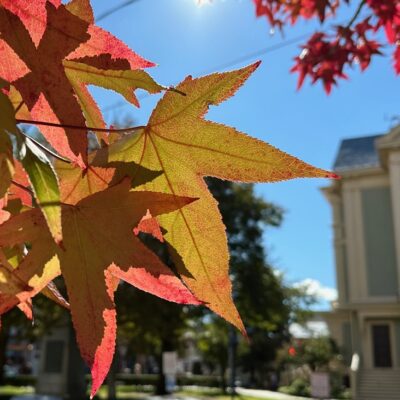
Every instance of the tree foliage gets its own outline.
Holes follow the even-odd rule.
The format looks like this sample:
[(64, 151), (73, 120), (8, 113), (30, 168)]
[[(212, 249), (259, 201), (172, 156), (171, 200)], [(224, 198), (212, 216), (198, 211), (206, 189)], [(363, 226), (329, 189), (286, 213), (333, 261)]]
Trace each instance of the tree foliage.
[[(0, 174), (1, 223), (0, 228), (0, 314), (18, 306), (30, 319), (32, 298), (41, 292), (70, 309), (81, 353), (91, 369), (93, 379), (92, 396), (97, 392), (109, 369), (115, 345), (116, 325), (114, 294), (121, 280), (159, 297), (177, 303), (202, 304), (215, 312), (244, 332), (244, 326), (233, 302), (228, 271), (229, 259), (225, 230), (216, 202), (204, 182), (205, 176), (248, 182), (270, 182), (301, 177), (336, 177), (330, 173), (307, 164), (269, 145), (228, 127), (203, 119), (211, 105), (218, 105), (233, 95), (257, 68), (258, 63), (238, 70), (194, 79), (190, 76), (175, 88), (166, 88), (156, 83), (143, 69), (154, 65), (135, 53), (114, 36), (95, 25), (89, 0), (71, 0), (66, 6), (59, 0), (0, 0)], [(101, 111), (87, 88), (90, 84), (118, 92), (133, 105), (139, 105), (133, 91), (139, 88), (152, 93), (166, 91), (146, 126), (122, 129), (127, 134), (120, 140), (118, 130), (106, 127)], [(172, 272), (136, 235), (141, 231), (165, 240), (176, 269)], [(24, 133), (20, 128), (20, 123), (38, 126), (52, 149)], [(50, 282), (59, 275), (63, 276), (66, 284), (69, 306)], [(100, 149), (88, 152), (88, 132), (95, 133)]]
[[(368, 68), (373, 58), (379, 55), (383, 55), (384, 48), (388, 47), (392, 53), (393, 67), (396, 74), (400, 74), (400, 4), (398, 0), (290, 0), (286, 1), (278, 0), (253, 0), (256, 8), (256, 14), (260, 17), (266, 17), (271, 26), (283, 29), (286, 24), (295, 24), (300, 20), (318, 19), (323, 24), (327, 21), (334, 20), (338, 12), (347, 6), (353, 15), (347, 23), (335, 23), (330, 32), (324, 31), (316, 31), (302, 47), (301, 54), (295, 58), (295, 63), (291, 71), (299, 74), (298, 87), (302, 86), (305, 79), (308, 75), (313, 83), (321, 81), (328, 95), (338, 79), (347, 79), (347, 68), (358, 64), (362, 71)], [(383, 31), (386, 40), (382, 39)]]
[[(233, 295), (240, 314), (244, 319), (249, 340), (245, 339), (239, 342), (237, 362), (243, 372), (249, 373), (251, 383), (264, 383), (265, 375), (280, 345), (288, 339), (288, 326), (292, 318), (293, 302), (288, 289), (267, 261), (263, 234), (266, 227), (279, 226), (282, 220), (283, 211), (275, 205), (267, 202), (255, 194), (253, 185), (236, 184), (231, 182), (208, 179), (209, 186), (219, 205), (227, 233), (230, 256), (230, 273), (233, 284)], [(223, 382), (228, 364), (228, 347), (233, 338), (228, 326), (223, 321), (211, 315), (197, 323), (201, 328), (197, 327), (198, 345), (206, 361), (214, 370), (217, 365)]]
[(315, 337), (303, 340), (299, 340), (295, 341), (282, 351), (280, 358), (282, 363), (298, 366), (303, 366), (307, 365), (312, 371), (326, 370), (331, 362), (340, 360), (340, 355), (339, 350), (335, 342), (329, 337), (322, 336), (320, 337)]

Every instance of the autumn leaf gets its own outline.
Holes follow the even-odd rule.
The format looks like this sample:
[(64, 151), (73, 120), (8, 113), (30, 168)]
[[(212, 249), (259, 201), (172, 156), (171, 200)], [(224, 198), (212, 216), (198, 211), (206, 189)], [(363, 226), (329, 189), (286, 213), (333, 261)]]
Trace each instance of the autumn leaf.
[(31, 288), (14, 273), (14, 269), (10, 263), (8, 262), (7, 258), (2, 249), (0, 249), (0, 299), (1, 301), (4, 297), (13, 296), (17, 293), (23, 292), (28, 290)]
[[(134, 93), (135, 89), (142, 89), (152, 94), (157, 93), (165, 89), (151, 78), (149, 74), (141, 70), (115, 70), (111, 69), (107, 70), (97, 68), (81, 63), (65, 60), (63, 63), (66, 74), (74, 90), (84, 114), (88, 127), (105, 128), (105, 124), (100, 110), (87, 88), (88, 85), (95, 85), (110, 90), (112, 90), (122, 95), (127, 100), (139, 108), (139, 103)], [(100, 143), (102, 141), (108, 143), (107, 133), (95, 131)]]
[[(35, 45), (38, 46), (46, 28), (47, 17), (46, 6), (47, 0), (37, 0), (33, 1), (19, 0), (0, 0), (0, 5), (2, 6), (17, 16), (22, 22), (28, 31)], [(53, 5), (57, 7), (61, 4), (61, 0), (49, 0)]]
[[(92, 397), (96, 392), (107, 374), (113, 357), (116, 325), (113, 297), (116, 279), (125, 281), (143, 290), (170, 301), (189, 304), (199, 304), (199, 302), (169, 268), (134, 235), (133, 230), (139, 223), (148, 210), (155, 216), (173, 211), (192, 202), (191, 198), (141, 191), (130, 191), (130, 179), (126, 179), (120, 184), (85, 198), (74, 205), (62, 205), (62, 222), (64, 237), (64, 251), (55, 245), (42, 214), (36, 209), (17, 215), (0, 226), (0, 246), (11, 246), (23, 242), (31, 243), (31, 249), (14, 273), (31, 287), (31, 295), (35, 295), (59, 273), (58, 262), (67, 287), (73, 322), (82, 356), (91, 368), (93, 378)], [(2, 299), (0, 306), (0, 314), (17, 304), (21, 298), (25, 301), (29, 296), (29, 290), (17, 296), (10, 294)], [(49, 260), (55, 264), (57, 259), (57, 265), (49, 266)]]
[[(20, 260), (18, 264), (14, 266), (14, 276), (19, 282), (23, 282), (25, 286), (25, 290), (21, 291), (16, 288), (6, 291), (0, 290), (0, 313), (1, 315), (22, 302), (25, 302), (29, 300), (41, 291), (54, 279), (61, 273), (58, 258), (53, 249), (57, 247), (48, 229), (42, 213), (38, 207), (28, 212), (17, 214), (0, 226), (0, 244), (1, 250), (14, 248), (29, 242), (30, 249), (27, 255)], [(41, 234), (39, 227), (39, 223), (44, 225), (45, 237)], [(47, 237), (52, 242), (50, 247), (48, 246)]]
[(15, 133), (17, 128), (16, 127), (15, 113), (13, 105), (6, 95), (3, 93), (2, 89), (6, 89), (9, 84), (5, 81), (0, 78), (0, 108), (1, 112), (0, 117), (0, 130), (12, 133)]
[[(211, 75), (197, 79), (187, 78), (176, 88), (186, 96), (168, 92), (153, 111), (147, 127), (128, 136), (98, 153), (98, 163), (104, 165), (104, 158), (111, 164), (118, 162), (132, 162), (149, 169), (163, 172), (160, 176), (142, 186), (144, 190), (160, 191), (174, 195), (195, 197), (199, 200), (175, 212), (158, 218), (161, 225), (166, 231), (165, 238), (172, 249), (172, 256), (182, 279), (196, 296), (210, 308), (244, 332), (244, 327), (232, 300), (232, 289), (228, 272), (229, 258), (225, 230), (217, 204), (203, 180), (204, 175), (244, 182), (271, 182), (302, 177), (332, 177), (328, 172), (313, 167), (265, 143), (223, 125), (207, 121), (202, 118), (210, 105), (217, 105), (234, 94), (243, 83), (257, 67), (257, 63), (236, 71)], [(136, 180), (140, 178), (140, 171), (136, 171)]]
[[(21, 159), (24, 168), (27, 173), (34, 194), (39, 205), (42, 209), (54, 238), (57, 243), (61, 243), (62, 238), (60, 197), (57, 178), (50, 162), (46, 156), (29, 138), (25, 138), (16, 126), (15, 113), (14, 107), (6, 95), (2, 92), (0, 86), (0, 107), (1, 111), (0, 126), (0, 198), (4, 197), (13, 181), (15, 187), (19, 192), (23, 188), (28, 188), (23, 176), (24, 183), (18, 184), (17, 179), (12, 181), (15, 170), (15, 164), (13, 156), (13, 148), (11, 140), (8, 133), (13, 133), (17, 139), (18, 144), (20, 145)], [(25, 190), (21, 197), (26, 199), (27, 194)], [(25, 200), (25, 204), (29, 204), (29, 200)]]
[[(67, 76), (66, 69), (63, 64), (64, 60), (75, 61), (86, 68), (103, 69), (103, 75), (108, 69), (122, 71), (147, 67), (154, 65), (136, 54), (111, 34), (92, 24), (88, 15), (90, 4), (83, 0), (75, 0), (68, 6), (61, 5), (57, 2), (40, 2), (37, 8), (31, 7), (31, 0), (18, 0), (18, 7), (13, 6), (11, 2), (2, 0), (0, 4), (0, 75), (15, 86), (29, 110), (32, 119), (57, 124), (64, 124), (65, 128), (58, 128), (43, 126), (41, 130), (51, 145), (61, 154), (82, 167), (87, 163), (87, 133), (85, 128), (85, 117), (89, 122), (93, 121), (93, 111), (89, 112), (88, 104), (93, 108), (97, 107), (83, 83), (77, 82), (71, 83)], [(85, 78), (85, 83), (89, 83), (94, 71)], [(79, 131), (70, 127), (71, 124), (83, 128)], [(84, 108), (85, 116), (81, 110), (81, 106)], [(33, 19), (37, 23), (30, 23)], [(74, 87), (78, 92), (74, 93)]]
[(29, 186), (30, 186), (29, 178), (21, 163), (17, 160), (14, 161), (15, 172), (13, 178), (12, 185), (9, 192), (9, 199), (19, 199), (24, 206), (32, 207), (32, 200), (34, 195)]
[[(62, 123), (73, 121), (80, 126), (85, 126), (85, 120), (62, 66), (62, 60), (82, 43), (90, 38), (87, 32), (88, 24), (67, 11), (64, 6), (56, 7), (47, 1), (46, 5), (47, 15), (47, 25), (37, 48), (34, 44), (29, 33), (18, 16), (0, 6), (0, 31), (2, 40), (10, 47), (24, 64), (21, 72), (14, 68), (14, 76), (9, 80), (18, 90), (29, 109), (33, 119), (44, 119), (51, 122)], [(86, 156), (87, 140), (86, 135), (79, 135), (66, 129), (64, 135), (60, 135), (60, 130), (43, 129), (43, 133), (56, 150), (83, 166)], [(5, 60), (8, 64), (12, 59)]]
[(51, 233), (56, 243), (61, 245), (62, 239), (61, 207), (60, 200), (60, 193), (57, 176), (53, 167), (46, 155), (31, 139), (25, 137), (21, 151), (22, 155), (21, 160), (30, 182), (32, 190), (39, 206), (43, 213)]
[(164, 242), (164, 238), (159, 224), (156, 218), (154, 218), (151, 214), (150, 210), (147, 210), (147, 212), (145, 216), (144, 215), (136, 228), (134, 228), (134, 233), (135, 235), (139, 235), (140, 233), (144, 233), (149, 234), (160, 241), (160, 242)]
[(90, 0), (71, 0), (66, 6), (69, 12), (88, 22), (90, 24), (94, 24), (95, 21), (93, 11), (90, 2)]
[(57, 304), (69, 310), (70, 306), (68, 302), (59, 291), (57, 287), (54, 282), (50, 282), (41, 292), (41, 294), (42, 294)]
[[(24, 250), (24, 246), (16, 246), (8, 250), (0, 248), (0, 300), (4, 300), (6, 301), (11, 297), (17, 297), (19, 302), (18, 307), (25, 315), (28, 319), (33, 320), (32, 302), (31, 295), (26, 294), (34, 289), (28, 285), (19, 274), (15, 270), (19, 264), (20, 260), (23, 259)], [(68, 303), (59, 292), (54, 282), (51, 282), (40, 292), (45, 296), (62, 307), (69, 309), (69, 304)], [(31, 283), (38, 283), (33, 280)]]
[(90, 84), (102, 87), (106, 89), (112, 90), (120, 94), (129, 102), (139, 107), (138, 101), (133, 91), (139, 88), (153, 94), (158, 93), (165, 89), (151, 78), (149, 74), (142, 70), (104, 70), (80, 63), (66, 60), (64, 64), (67, 76), (73, 85), (80, 85), (78, 84), (90, 85)]
[(12, 152), (12, 143), (7, 133), (0, 129), (0, 198), (4, 197), (11, 183), (14, 171), (13, 159)]
[[(117, 163), (116, 165), (105, 168), (101, 167), (95, 167), (90, 163), (85, 171), (73, 165), (57, 160), (55, 166), (60, 184), (60, 188), (61, 202), (66, 204), (75, 205), (80, 201), (91, 195), (102, 191), (113, 185), (121, 182), (124, 178), (128, 177), (135, 178), (135, 182), (132, 187), (135, 187), (151, 181), (161, 174), (159, 171), (152, 171), (134, 163)], [(135, 175), (131, 175), (133, 171), (140, 171), (140, 179), (136, 179)]]
[(9, 219), (11, 215), (8, 211), (4, 209), (7, 203), (7, 202), (6, 198), (2, 198), (1, 200), (0, 198), (0, 225)]
[(0, 86), (0, 199), (5, 196), (11, 183), (14, 172), (13, 152), (12, 143), (8, 132), (15, 132), (16, 128), (16, 124), (14, 114), (14, 110), (6, 95), (2, 92)]

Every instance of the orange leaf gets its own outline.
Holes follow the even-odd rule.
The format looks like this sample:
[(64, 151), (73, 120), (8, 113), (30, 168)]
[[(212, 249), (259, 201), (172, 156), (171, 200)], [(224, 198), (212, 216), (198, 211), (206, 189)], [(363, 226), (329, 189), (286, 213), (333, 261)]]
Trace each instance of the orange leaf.
[[(244, 326), (233, 303), (228, 270), (229, 259), (225, 229), (216, 203), (203, 180), (203, 176), (214, 176), (219, 178), (245, 182), (270, 182), (301, 177), (329, 177), (329, 173), (305, 163), (261, 141), (250, 137), (232, 128), (204, 120), (209, 105), (217, 105), (234, 94), (243, 83), (257, 67), (258, 63), (236, 71), (211, 75), (197, 79), (187, 78), (177, 88), (183, 95), (171, 92), (166, 93), (153, 112), (147, 127), (98, 152), (97, 165), (108, 165), (105, 159), (112, 165), (116, 163), (135, 163), (151, 170), (163, 172), (160, 176), (140, 187), (146, 190), (162, 191), (178, 196), (191, 196), (199, 200), (171, 214), (159, 216), (160, 225), (166, 230), (165, 239), (172, 248), (172, 256), (182, 279), (197, 297), (213, 310), (244, 332)], [(133, 169), (130, 176), (136, 176), (135, 181), (140, 178), (140, 171), (134, 175)]]
[[(33, 2), (29, 0), (0, 0), (0, 76), (12, 83), (19, 92), (29, 110), (32, 119), (56, 124), (71, 125), (82, 127), (80, 131), (69, 127), (59, 128), (43, 126), (41, 130), (51, 145), (61, 154), (82, 167), (86, 166), (87, 156), (87, 132), (85, 128), (85, 118), (81, 109), (82, 103), (93, 106), (94, 102), (79, 83), (72, 85), (66, 74), (64, 60), (75, 61), (99, 69), (118, 69), (122, 71), (146, 67), (154, 65), (136, 54), (111, 34), (92, 24), (90, 3), (84, 0), (76, 0), (66, 6), (62, 5), (59, 0)], [(78, 99), (73, 87), (78, 91)]]
[[(143, 290), (170, 301), (188, 304), (199, 304), (199, 302), (169, 268), (133, 234), (133, 230), (139, 223), (149, 209), (154, 216), (171, 212), (192, 202), (191, 198), (174, 196), (151, 192), (130, 192), (130, 180), (124, 180), (121, 184), (89, 196), (73, 205), (62, 206), (64, 241), (64, 249), (60, 249), (53, 241), (43, 216), (38, 209), (19, 214), (0, 226), (0, 246), (12, 246), (18, 243), (30, 242), (32, 248), (14, 273), (32, 287), (31, 296), (43, 289), (59, 272), (56, 267), (48, 268), (45, 261), (56, 258), (59, 263), (67, 288), (73, 322), (76, 330), (78, 342), (82, 355), (91, 368), (93, 377), (92, 396), (96, 392), (106, 376), (113, 357), (115, 338), (115, 308), (113, 300), (116, 278), (124, 280)], [(26, 301), (29, 296), (29, 290), (21, 295), (11, 294), (0, 303), (0, 314), (16, 304), (18, 299)], [(45, 271), (49, 279), (42, 279)]]
[(162, 232), (159, 224), (156, 218), (154, 218), (151, 214), (149, 209), (146, 214), (141, 220), (136, 228), (134, 228), (134, 234), (137, 235), (140, 233), (146, 233), (151, 235), (155, 238), (159, 240), (160, 242), (164, 242), (164, 240)]

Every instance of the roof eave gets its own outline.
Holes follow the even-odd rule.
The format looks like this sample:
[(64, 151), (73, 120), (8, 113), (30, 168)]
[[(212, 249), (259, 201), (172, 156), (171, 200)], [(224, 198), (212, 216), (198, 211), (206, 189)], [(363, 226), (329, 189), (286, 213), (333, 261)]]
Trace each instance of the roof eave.
[(378, 175), (383, 173), (386, 171), (379, 165), (375, 165), (377, 166), (356, 167), (347, 169), (337, 169), (333, 172), (339, 175), (340, 175), (342, 179), (345, 179), (358, 177), (365, 176)]

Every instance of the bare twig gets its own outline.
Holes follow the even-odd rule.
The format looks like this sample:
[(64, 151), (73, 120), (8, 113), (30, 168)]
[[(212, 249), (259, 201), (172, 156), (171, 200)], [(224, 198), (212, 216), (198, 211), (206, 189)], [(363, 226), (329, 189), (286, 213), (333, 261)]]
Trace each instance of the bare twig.
[(17, 123), (23, 123), (36, 125), (41, 126), (47, 126), (61, 128), (80, 130), (90, 131), (97, 132), (106, 132), (104, 133), (113, 132), (117, 133), (128, 132), (147, 128), (144, 126), (139, 126), (123, 128), (123, 129), (104, 128), (88, 127), (65, 124), (60, 124), (42, 121), (30, 120), (20, 119), (16, 119)]
[(351, 27), (356, 20), (360, 14), (363, 8), (366, 3), (366, 0), (362, 0), (358, 6), (357, 11), (356, 9), (355, 13), (351, 19), (348, 23), (346, 27), (349, 28)]

